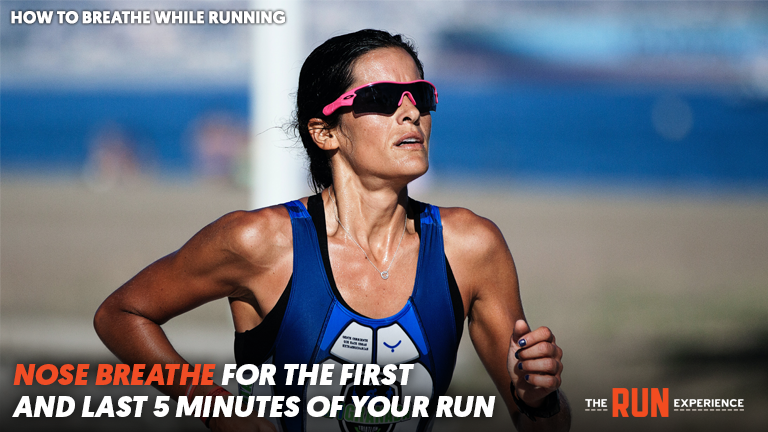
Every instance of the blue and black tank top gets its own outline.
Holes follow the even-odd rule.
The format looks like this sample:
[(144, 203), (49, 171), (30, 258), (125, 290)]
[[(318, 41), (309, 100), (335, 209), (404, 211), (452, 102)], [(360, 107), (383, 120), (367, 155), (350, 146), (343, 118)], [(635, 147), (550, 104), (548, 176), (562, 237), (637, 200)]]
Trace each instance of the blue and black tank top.
[[(329, 259), (326, 227), (322, 196), (318, 194), (309, 198), (306, 208), (299, 200), (284, 204), (290, 214), (293, 237), (293, 273), (283, 294), (261, 324), (249, 331), (235, 334), (235, 354), (237, 365), (270, 363), (276, 365), (275, 386), (240, 386), (240, 395), (264, 395), (299, 396), (302, 402), (300, 415), (270, 419), (283, 432), (309, 432), (330, 430), (348, 432), (398, 432), (431, 430), (433, 417), (395, 417), (390, 415), (375, 418), (364, 415), (355, 419), (351, 404), (351, 396), (401, 396), (428, 396), (433, 402), (447, 391), (454, 369), (457, 351), (463, 328), (463, 305), (459, 291), (444, 252), (441, 220), (438, 207), (410, 200), (409, 205), (420, 241), (416, 278), (411, 296), (400, 311), (388, 318), (372, 319), (355, 312), (343, 299), (336, 286)], [(414, 364), (406, 385), (400, 385), (399, 379), (390, 385), (358, 385), (332, 386), (286, 385), (284, 364), (320, 364), (333, 363), (336, 377), (344, 363), (369, 364)], [(306, 402), (318, 395), (329, 397), (343, 395), (348, 409), (342, 410), (337, 417), (313, 417), (306, 414)]]

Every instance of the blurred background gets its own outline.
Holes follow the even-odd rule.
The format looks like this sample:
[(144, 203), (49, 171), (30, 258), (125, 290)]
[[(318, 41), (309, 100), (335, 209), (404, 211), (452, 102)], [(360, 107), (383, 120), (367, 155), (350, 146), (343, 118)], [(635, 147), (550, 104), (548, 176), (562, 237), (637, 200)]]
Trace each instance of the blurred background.
[[(768, 2), (536, 1), (455, 1), (297, 1), (287, 7), (280, 2), (3, 1), (0, 6), (0, 392), (2, 424), (33, 430), (161, 428), (165, 430), (201, 430), (195, 419), (23, 420), (10, 418), (22, 394), (158, 394), (154, 390), (11, 386), (16, 363), (115, 362), (91, 329), (92, 314), (107, 295), (152, 261), (177, 249), (198, 230), (226, 212), (251, 207), (255, 163), (248, 150), (250, 138), (288, 123), (292, 112), (268, 112), (270, 123), (255, 130), (253, 69), (282, 59), (259, 54), (253, 47), (266, 26), (224, 25), (10, 25), (10, 10), (206, 10), (287, 9), (287, 23), (267, 30), (299, 35), (298, 62), (287, 66), (296, 74), (308, 52), (330, 37), (370, 26), (413, 38), (429, 79), (439, 88), (440, 106), (433, 116), (430, 172), (410, 190), (415, 198), (443, 206), (465, 206), (499, 224), (516, 260), (526, 314), (531, 325), (552, 327), (565, 353), (564, 389), (571, 400), (575, 430), (763, 430), (768, 424), (768, 228)], [(584, 399), (610, 398), (612, 387), (668, 387), (672, 398), (744, 398), (744, 413), (671, 413), (668, 419), (612, 419), (609, 413), (587, 412)], [(174, 319), (163, 327), (182, 355), (192, 362), (233, 363), (233, 328), (224, 299)], [(475, 355), (466, 331), (450, 393), (460, 395), (497, 394)], [(437, 430), (507, 430), (511, 425), (499, 399), (494, 418), (438, 422)], [(302, 165), (301, 145), (283, 139), (281, 150)]]

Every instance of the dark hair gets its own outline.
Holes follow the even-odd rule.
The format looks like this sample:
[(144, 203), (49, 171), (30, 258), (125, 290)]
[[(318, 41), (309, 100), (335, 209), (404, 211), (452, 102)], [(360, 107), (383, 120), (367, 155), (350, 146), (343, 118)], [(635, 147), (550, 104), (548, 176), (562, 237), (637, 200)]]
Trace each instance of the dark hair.
[(423, 66), (411, 41), (401, 35), (392, 35), (385, 31), (366, 29), (351, 33), (334, 37), (316, 48), (306, 59), (300, 72), (296, 103), (297, 108), (292, 126), (299, 136), (307, 152), (312, 186), (318, 192), (332, 184), (332, 172), (329, 157), (326, 152), (316, 145), (309, 133), (308, 124), (312, 118), (318, 118), (325, 121), (328, 128), (337, 127), (342, 110), (338, 110), (329, 116), (323, 115), (322, 109), (349, 89), (353, 81), (352, 71), (355, 61), (363, 55), (375, 49), (394, 47), (404, 49), (413, 59), (423, 80)]

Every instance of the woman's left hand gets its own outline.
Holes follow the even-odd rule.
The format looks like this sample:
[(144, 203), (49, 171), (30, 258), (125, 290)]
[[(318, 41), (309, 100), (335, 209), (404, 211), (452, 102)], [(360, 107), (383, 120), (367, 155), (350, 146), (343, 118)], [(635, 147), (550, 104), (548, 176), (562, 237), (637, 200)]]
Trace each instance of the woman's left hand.
[(531, 407), (539, 407), (546, 396), (560, 387), (563, 366), (561, 362), (563, 352), (561, 348), (556, 345), (555, 337), (548, 327), (540, 327), (532, 332), (525, 320), (516, 320), (514, 330), (510, 343), (507, 362), (507, 367), (518, 398)]

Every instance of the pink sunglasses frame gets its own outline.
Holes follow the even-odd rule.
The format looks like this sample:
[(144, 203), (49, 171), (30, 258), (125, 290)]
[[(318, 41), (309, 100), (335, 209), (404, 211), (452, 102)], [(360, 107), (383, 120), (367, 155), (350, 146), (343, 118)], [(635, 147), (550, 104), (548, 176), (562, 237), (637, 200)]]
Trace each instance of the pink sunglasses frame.
[[(435, 103), (438, 104), (438, 93), (434, 84), (426, 80), (417, 80), (413, 81), (407, 82), (383, 81), (371, 82), (355, 88), (343, 94), (333, 102), (325, 106), (322, 111), (325, 116), (329, 116), (339, 108), (353, 105), (353, 101), (357, 95), (355, 92), (363, 88), (378, 84), (386, 83), (389, 84), (412, 84), (422, 82), (429, 84), (433, 88), (435, 96)], [(416, 102), (412, 94), (408, 91), (404, 91), (399, 100), (398, 107), (402, 105), (402, 99), (403, 95), (407, 95), (410, 101), (416, 106)]]

